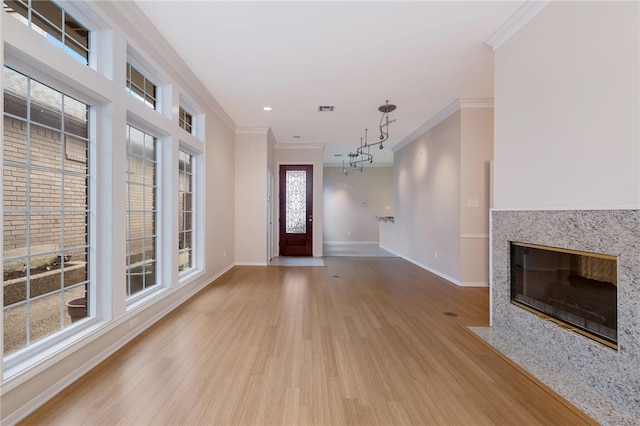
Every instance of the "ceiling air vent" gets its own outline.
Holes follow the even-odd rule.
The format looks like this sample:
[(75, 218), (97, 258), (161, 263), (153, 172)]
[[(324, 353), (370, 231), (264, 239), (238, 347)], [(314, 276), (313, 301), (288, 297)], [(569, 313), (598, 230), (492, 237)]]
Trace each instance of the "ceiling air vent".
[(318, 111), (321, 112), (333, 112), (335, 108), (335, 106), (329, 105), (321, 105), (318, 107)]

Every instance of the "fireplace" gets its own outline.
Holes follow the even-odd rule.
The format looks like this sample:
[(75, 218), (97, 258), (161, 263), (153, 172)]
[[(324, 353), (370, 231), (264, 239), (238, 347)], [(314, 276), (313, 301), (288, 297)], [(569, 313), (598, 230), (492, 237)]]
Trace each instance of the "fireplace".
[[(623, 210), (493, 210), (491, 217), (491, 325), (491, 333), (526, 355), (516, 357), (522, 366), (529, 360), (537, 360), (547, 366), (533, 367), (534, 375), (549, 375), (544, 381), (547, 385), (554, 384), (557, 376), (567, 377), (640, 418), (640, 399), (638, 391), (640, 379), (640, 264), (640, 209)], [(593, 271), (594, 267), (579, 266), (576, 273), (563, 272), (560, 276), (568, 279), (569, 275), (582, 276), (582, 281), (564, 282), (565, 287), (577, 286), (588, 287), (608, 282), (603, 291), (612, 302), (609, 306), (617, 312), (615, 316), (596, 310), (604, 327), (590, 331), (589, 338), (583, 329), (565, 319), (549, 321), (552, 313), (542, 313), (536, 304), (514, 301), (512, 293), (513, 279), (519, 279), (523, 285), (524, 268), (518, 278), (512, 278), (512, 270), (516, 271), (519, 265), (526, 267), (536, 266), (539, 274), (549, 273), (550, 266), (545, 268), (529, 261), (528, 253), (526, 266), (521, 259), (512, 261), (512, 243), (527, 243), (530, 254), (536, 247), (584, 255), (589, 259), (606, 254), (611, 266), (615, 260), (615, 277), (608, 278)], [(546, 289), (534, 293), (531, 285), (535, 272), (527, 275), (527, 289), (515, 292), (534, 299), (545, 293)], [(572, 314), (567, 305), (575, 305), (575, 301), (569, 302), (565, 301), (560, 307), (542, 300), (545, 304)], [(593, 311), (592, 306), (579, 305), (582, 311)], [(616, 330), (614, 335), (611, 331), (602, 332), (607, 328)], [(588, 406), (588, 399), (576, 398), (584, 402)], [(615, 327), (613, 322), (607, 318), (615, 318)], [(616, 424), (639, 424), (633, 422)], [(564, 389), (560, 386), (554, 390)]]
[(613, 256), (516, 242), (510, 242), (511, 302), (523, 308), (555, 322), (566, 328), (580, 333), (610, 347), (617, 348), (617, 258)]

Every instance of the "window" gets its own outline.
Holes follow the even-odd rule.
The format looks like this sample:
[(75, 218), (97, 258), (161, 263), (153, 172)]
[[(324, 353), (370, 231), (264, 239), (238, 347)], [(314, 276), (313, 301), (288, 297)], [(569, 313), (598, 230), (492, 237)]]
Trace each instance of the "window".
[(89, 315), (86, 302), (89, 295), (89, 187), (89, 106), (63, 93), (5, 66), (3, 70), (4, 87), (3, 182), (3, 276), (4, 298), (3, 315), (4, 355), (12, 354), (62, 330)]
[(89, 30), (83, 26), (66, 12), (51, 1), (41, 0), (5, 0), (3, 3), (4, 11), (15, 17), (49, 40), (61, 46), (72, 55), (86, 64), (89, 62)]
[(146, 104), (154, 109), (157, 109), (157, 87), (140, 72), (129, 63), (127, 63), (126, 87), (127, 91)]
[(179, 112), (179, 126), (183, 129), (187, 131), (188, 133), (193, 134), (193, 119), (192, 115), (188, 112), (181, 106), (180, 105)]
[(157, 285), (156, 274), (157, 267), (156, 246), (157, 237), (156, 232), (156, 193), (157, 183), (156, 138), (132, 126), (127, 125), (127, 199), (126, 232), (127, 247), (126, 251), (127, 275), (127, 296), (131, 297)]
[(193, 156), (183, 150), (179, 150), (179, 156), (178, 209), (179, 222), (178, 231), (178, 262), (179, 272), (187, 271), (194, 267), (193, 246), (193, 225), (194, 221), (193, 196), (194, 179), (193, 170)]

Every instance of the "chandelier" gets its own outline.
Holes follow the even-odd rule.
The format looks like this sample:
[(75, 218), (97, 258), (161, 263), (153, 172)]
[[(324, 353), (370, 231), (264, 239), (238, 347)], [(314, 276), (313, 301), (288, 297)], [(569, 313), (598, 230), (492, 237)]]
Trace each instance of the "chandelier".
[[(385, 104), (379, 107), (378, 109), (382, 114), (379, 126), (380, 135), (378, 142), (368, 143), (368, 129), (365, 129), (365, 137), (360, 139), (360, 146), (356, 149), (355, 153), (351, 152), (348, 154), (349, 160), (349, 165), (352, 170), (356, 170), (363, 171), (363, 165), (366, 163), (373, 164), (373, 154), (371, 154), (371, 146), (379, 145), (379, 149), (384, 149), (383, 144), (389, 139), (389, 125), (397, 120), (389, 120), (389, 113), (394, 111), (397, 108), (387, 100)], [(344, 166), (344, 161), (343, 163), (343, 173), (348, 174), (347, 170)]]

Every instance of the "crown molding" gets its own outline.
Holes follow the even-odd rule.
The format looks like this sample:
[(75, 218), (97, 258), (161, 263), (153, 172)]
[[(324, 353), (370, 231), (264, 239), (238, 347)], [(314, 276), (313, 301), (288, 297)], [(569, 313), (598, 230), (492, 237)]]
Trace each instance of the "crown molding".
[(551, 2), (551, 0), (526, 0), (524, 4), (493, 33), (485, 42), (495, 50), (517, 32)]
[(394, 153), (411, 143), (421, 135), (425, 133), (462, 108), (493, 108), (494, 103), (492, 98), (464, 98), (455, 100), (425, 123), (394, 146), (391, 149)]

